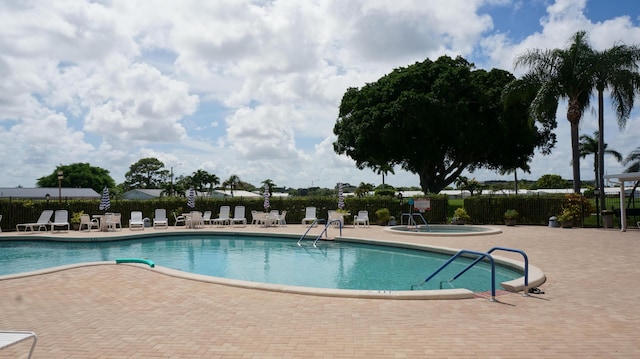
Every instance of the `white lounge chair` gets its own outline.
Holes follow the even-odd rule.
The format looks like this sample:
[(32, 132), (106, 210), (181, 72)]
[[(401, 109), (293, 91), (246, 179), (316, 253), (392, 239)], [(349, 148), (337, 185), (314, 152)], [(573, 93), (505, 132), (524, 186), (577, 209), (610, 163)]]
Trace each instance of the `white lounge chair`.
[(358, 212), (358, 213), (354, 218), (354, 227), (360, 225), (364, 225), (362, 226), (368, 227), (370, 223), (369, 222), (369, 218), (368, 211), (364, 210), (363, 210)]
[(131, 217), (129, 223), (129, 229), (132, 230), (137, 229), (144, 230), (144, 223), (141, 211), (132, 211), (131, 213)]
[(16, 230), (20, 233), (22, 228), (22, 232), (26, 232), (28, 231), (33, 232), (35, 228), (39, 231), (43, 229), (47, 232), (47, 226), (49, 226), (50, 220), (54, 212), (53, 210), (43, 210), (40, 216), (36, 222), (32, 223), (16, 224)]
[[(27, 359), (31, 359), (37, 342), (37, 336), (34, 332), (30, 331), (26, 331), (0, 330), (0, 350), (1, 350), (29, 339), (33, 339)], [(22, 355), (19, 357), (23, 357)]]
[(243, 206), (235, 206), (234, 211), (234, 217), (230, 219), (230, 222), (232, 226), (236, 223), (241, 223), (245, 225), (247, 224), (247, 220), (245, 214), (245, 207)]
[(302, 224), (312, 223), (317, 220), (316, 209), (316, 207), (306, 207), (305, 212), (305, 216), (302, 220)]
[(70, 224), (68, 218), (69, 218), (67, 210), (56, 210), (54, 214), (54, 218), (53, 222), (50, 222), (51, 230), (55, 232), (56, 228), (61, 227), (60, 231), (61, 230), (64, 230), (66, 226), (66, 231), (70, 231)]
[(205, 211), (203, 215), (202, 220), (204, 225), (210, 225), (212, 224), (212, 220), (211, 215), (212, 217), (212, 211)]
[(212, 220), (213, 224), (222, 225), (226, 225), (230, 224), (230, 207), (228, 206), (221, 206), (220, 208), (220, 212), (218, 218)]
[(82, 214), (80, 217), (80, 222), (78, 230), (82, 232), (83, 228), (89, 231), (91, 231), (93, 228), (100, 229), (100, 224), (97, 218), (92, 219), (89, 214)]
[(155, 209), (154, 215), (153, 226), (154, 229), (159, 228), (167, 229), (168, 227), (168, 219), (166, 215), (166, 209), (160, 208), (159, 209)]

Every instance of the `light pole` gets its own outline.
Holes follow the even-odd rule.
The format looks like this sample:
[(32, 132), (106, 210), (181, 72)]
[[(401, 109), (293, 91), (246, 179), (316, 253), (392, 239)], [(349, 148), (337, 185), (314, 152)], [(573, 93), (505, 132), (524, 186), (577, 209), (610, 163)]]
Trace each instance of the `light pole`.
[(61, 170), (57, 172), (58, 183), (59, 195), (59, 203), (61, 203), (61, 183), (64, 177), (63, 174), (63, 170), (62, 172)]

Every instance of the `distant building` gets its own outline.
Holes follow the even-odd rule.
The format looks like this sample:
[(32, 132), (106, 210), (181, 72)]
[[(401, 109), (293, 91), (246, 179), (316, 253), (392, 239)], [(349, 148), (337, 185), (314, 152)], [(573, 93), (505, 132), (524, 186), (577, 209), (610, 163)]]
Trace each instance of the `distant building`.
[(5, 198), (19, 199), (56, 200), (60, 197), (63, 199), (98, 199), (102, 196), (91, 188), (61, 188), (60, 191), (58, 187), (50, 188), (45, 187), (37, 188), (12, 188), (0, 187), (0, 199)]
[(128, 200), (135, 199), (141, 200), (156, 199), (161, 197), (164, 190), (160, 189), (134, 189), (126, 192), (122, 195), (122, 199), (130, 199)]

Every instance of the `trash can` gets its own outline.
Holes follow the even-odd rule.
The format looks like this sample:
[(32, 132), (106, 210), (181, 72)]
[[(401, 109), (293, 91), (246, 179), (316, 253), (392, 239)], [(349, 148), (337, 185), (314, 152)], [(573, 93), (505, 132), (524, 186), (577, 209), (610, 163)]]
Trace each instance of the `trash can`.
[(553, 216), (549, 218), (549, 227), (560, 227), (560, 226), (557, 220), (557, 217)]
[(149, 227), (151, 226), (151, 222), (150, 218), (145, 218), (143, 219), (144, 227)]
[(604, 210), (600, 213), (602, 214), (603, 224), (605, 229), (612, 228), (613, 228), (613, 211), (609, 210)]

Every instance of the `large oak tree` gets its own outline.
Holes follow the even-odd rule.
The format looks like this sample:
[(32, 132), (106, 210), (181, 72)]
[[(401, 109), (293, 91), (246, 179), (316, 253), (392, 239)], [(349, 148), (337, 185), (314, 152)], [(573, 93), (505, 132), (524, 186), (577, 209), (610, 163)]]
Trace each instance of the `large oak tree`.
[(437, 193), (453, 182), (466, 169), (472, 171), (479, 168), (500, 169), (526, 168), (538, 146), (545, 152), (555, 144), (555, 137), (550, 133), (555, 125), (554, 121), (543, 123), (540, 129), (530, 117), (527, 110), (534, 91), (519, 91), (517, 96), (503, 96), (506, 85), (516, 82), (514, 76), (507, 71), (495, 69), (488, 71), (478, 69), (461, 57), (454, 59), (444, 56), (435, 61), (427, 60), (396, 70), (374, 82), (359, 88), (349, 88), (343, 96), (334, 130), (337, 138), (333, 145), (336, 153), (345, 154), (355, 160), (357, 168), (377, 168), (399, 165), (406, 170), (419, 175), (421, 188), (427, 193)]

